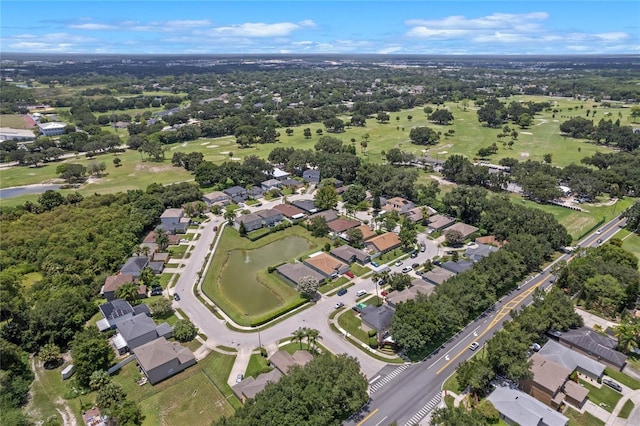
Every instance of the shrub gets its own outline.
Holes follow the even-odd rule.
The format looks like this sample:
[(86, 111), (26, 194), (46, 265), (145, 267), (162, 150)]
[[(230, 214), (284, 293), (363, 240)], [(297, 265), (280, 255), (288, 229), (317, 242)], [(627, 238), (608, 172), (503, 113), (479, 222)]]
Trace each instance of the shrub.
[(377, 338), (373, 337), (370, 338), (368, 343), (370, 347), (374, 349), (378, 348), (378, 342)]
[(369, 338), (374, 337), (376, 337), (377, 333), (376, 330), (369, 330), (368, 332), (368, 336)]

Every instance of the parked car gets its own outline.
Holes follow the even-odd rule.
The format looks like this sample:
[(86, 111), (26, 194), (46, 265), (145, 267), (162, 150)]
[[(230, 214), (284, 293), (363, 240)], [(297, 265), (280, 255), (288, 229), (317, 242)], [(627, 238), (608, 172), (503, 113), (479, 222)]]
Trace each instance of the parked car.
[(353, 279), (355, 276), (352, 272), (348, 271), (344, 273), (346, 274), (345, 275), (350, 278)]
[(415, 258), (418, 256), (418, 253), (414, 251), (414, 252), (411, 253), (410, 258), (414, 259)]
[(377, 262), (373, 261), (370, 262), (372, 266), (377, 267), (379, 267), (379, 264)]
[(337, 293), (338, 296), (342, 296), (347, 293), (347, 289), (340, 289)]
[(603, 383), (615, 390), (619, 392), (622, 392), (622, 388), (621, 385), (614, 381), (606, 378), (602, 380)]
[(410, 272), (413, 268), (409, 266), (402, 268), (402, 273), (406, 273)]
[(414, 267), (414, 269), (419, 267), (419, 263), (414, 263), (410, 266), (412, 266), (413, 269)]
[(383, 297), (388, 295), (388, 292), (386, 291), (382, 291), (381, 293), (381, 297), (382, 295)]
[(239, 374), (237, 375), (236, 384), (241, 382), (244, 378), (243, 374)]
[(400, 260), (399, 260), (395, 262), (395, 266), (400, 266), (404, 263)]
[(343, 307), (344, 305), (344, 303), (343, 302), (339, 302), (334, 305), (335, 309), (339, 309)]
[(162, 295), (163, 291), (162, 288), (153, 288), (150, 293), (151, 296), (157, 296)]
[(433, 264), (437, 266), (441, 266), (442, 264), (442, 262), (438, 260), (434, 260), (436, 261), (433, 261)]
[(422, 243), (420, 251), (423, 252), (427, 251), (426, 250), (426, 246), (423, 244)]
[(173, 297), (175, 301), (179, 301), (180, 299), (180, 298), (179, 294), (175, 293), (173, 296)]
[(473, 342), (469, 347), (470, 350), (474, 351), (479, 347), (479, 343), (477, 342)]

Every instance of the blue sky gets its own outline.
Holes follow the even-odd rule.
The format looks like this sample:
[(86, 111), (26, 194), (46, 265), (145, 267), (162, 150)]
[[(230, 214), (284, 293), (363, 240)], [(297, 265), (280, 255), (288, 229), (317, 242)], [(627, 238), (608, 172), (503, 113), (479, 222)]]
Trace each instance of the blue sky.
[(188, 53), (218, 54), (231, 53), (454, 54), (640, 54), (640, 2), (636, 1), (468, 1), (304, 1), (126, 1), (59, 1), (1, 0), (0, 5), (0, 52), (175, 54)]

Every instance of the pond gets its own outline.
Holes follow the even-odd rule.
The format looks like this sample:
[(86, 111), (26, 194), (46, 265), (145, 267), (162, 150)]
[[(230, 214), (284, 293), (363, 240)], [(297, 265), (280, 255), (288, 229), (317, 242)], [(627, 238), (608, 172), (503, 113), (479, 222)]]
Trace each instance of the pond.
[(251, 250), (232, 250), (219, 278), (221, 292), (227, 300), (237, 307), (239, 311), (251, 315), (258, 315), (278, 308), (283, 302), (282, 298), (260, 283), (256, 276), (257, 272), (266, 270), (268, 266), (272, 266), (294, 258), (307, 251), (312, 247), (311, 243), (303, 237), (291, 236), (273, 242), (263, 247)]
[(56, 190), (60, 189), (62, 185), (50, 184), (43, 184), (41, 185), (29, 185), (13, 187), (5, 188), (0, 189), (0, 199), (7, 199), (27, 194), (36, 194), (43, 193), (48, 190)]

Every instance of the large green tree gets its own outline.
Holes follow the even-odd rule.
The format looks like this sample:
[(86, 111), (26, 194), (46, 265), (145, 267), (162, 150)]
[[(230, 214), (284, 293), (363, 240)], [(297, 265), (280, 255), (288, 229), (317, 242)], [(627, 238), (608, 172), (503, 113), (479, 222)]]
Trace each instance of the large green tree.
[(316, 191), (314, 199), (314, 204), (319, 210), (323, 210), (335, 208), (337, 204), (338, 200), (338, 195), (334, 186), (330, 185), (324, 185)]
[(114, 358), (114, 352), (104, 336), (98, 330), (94, 325), (76, 334), (71, 344), (71, 355), (72, 355), (76, 379), (79, 384), (84, 387), (89, 387), (92, 373), (98, 370), (108, 370)]

